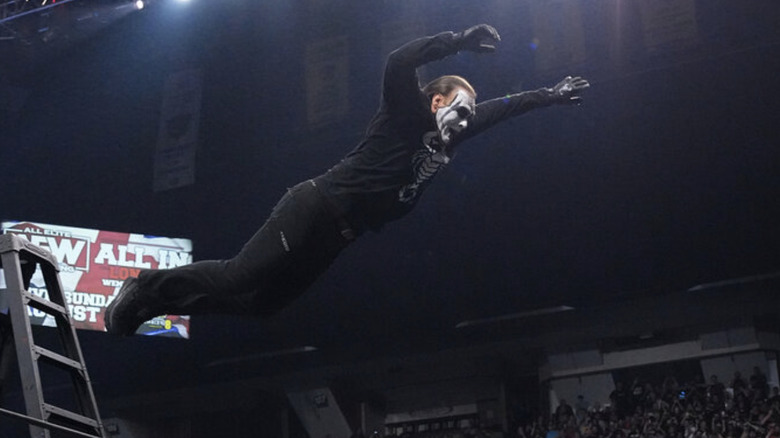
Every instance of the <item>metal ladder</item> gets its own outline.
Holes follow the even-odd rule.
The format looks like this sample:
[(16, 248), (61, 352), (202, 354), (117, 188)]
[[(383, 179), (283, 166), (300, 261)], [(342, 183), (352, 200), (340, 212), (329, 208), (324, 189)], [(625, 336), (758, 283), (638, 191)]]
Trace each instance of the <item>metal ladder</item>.
[[(74, 436), (94, 438), (108, 438), (100, 419), (95, 398), (75, 329), (72, 324), (59, 277), (59, 263), (51, 253), (13, 234), (0, 235), (0, 266), (4, 270), (7, 288), (5, 292), (17, 357), (27, 415), (0, 408), (0, 414), (28, 421), (31, 438), (50, 438), (50, 430), (56, 430)], [(39, 361), (69, 373), (75, 390), (77, 413), (45, 402), (39, 367)], [(52, 315), (55, 319), (62, 351), (58, 353), (34, 344), (28, 306)], [(48, 294), (49, 300), (30, 294), (27, 289), (37, 266), (41, 269)]]

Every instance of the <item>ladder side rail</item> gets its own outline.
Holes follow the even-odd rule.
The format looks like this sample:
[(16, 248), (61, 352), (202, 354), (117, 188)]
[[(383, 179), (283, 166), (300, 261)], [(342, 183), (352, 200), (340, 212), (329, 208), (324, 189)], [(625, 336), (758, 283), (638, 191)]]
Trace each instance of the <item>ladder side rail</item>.
[[(97, 424), (96, 428), (101, 435), (105, 435), (96, 400), (87, 369), (85, 359), (78, 340), (78, 334), (68, 311), (64, 314), (55, 315), (58, 333), (66, 356), (82, 365), (80, 370), (70, 370), (71, 379), (76, 392), (76, 402), (81, 412), (87, 417), (94, 419)], [(58, 266), (41, 263), (41, 267), (50, 301), (62, 306), (63, 308), (68, 309), (63, 290), (62, 284), (58, 274)]]
[[(0, 254), (6, 280), (6, 295), (15, 343), (26, 410), (28, 417), (45, 422), (46, 418), (43, 409), (43, 396), (39, 368), (32, 349), (33, 337), (28, 310), (22, 295), (25, 293), (18, 250)], [(50, 438), (49, 431), (31, 422), (29, 426), (31, 438)]]

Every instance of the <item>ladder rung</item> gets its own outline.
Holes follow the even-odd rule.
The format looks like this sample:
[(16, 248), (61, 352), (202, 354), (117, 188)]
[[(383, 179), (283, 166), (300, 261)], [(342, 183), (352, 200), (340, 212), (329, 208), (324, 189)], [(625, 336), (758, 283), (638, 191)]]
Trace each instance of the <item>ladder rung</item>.
[(47, 313), (54, 315), (59, 314), (69, 318), (69, 312), (62, 306), (45, 299), (29, 293), (25, 291), (23, 295), (26, 301), (26, 304), (32, 307)]
[(74, 369), (80, 372), (84, 370), (84, 366), (80, 362), (64, 356), (49, 350), (36, 345), (37, 346), (32, 346), (32, 349), (35, 353), (51, 362), (52, 364), (69, 369)]
[[(64, 419), (82, 424), (89, 427), (98, 428), (98, 422), (94, 419), (63, 409), (47, 403), (43, 403), (42, 407), (45, 413)], [(49, 415), (45, 416), (49, 418)]]

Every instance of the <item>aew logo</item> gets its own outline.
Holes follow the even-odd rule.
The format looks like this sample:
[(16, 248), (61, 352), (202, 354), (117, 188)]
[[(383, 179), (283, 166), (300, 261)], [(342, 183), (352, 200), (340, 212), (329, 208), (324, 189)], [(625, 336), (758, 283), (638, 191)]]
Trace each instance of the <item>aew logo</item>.
[(6, 233), (12, 233), (52, 253), (59, 262), (62, 270), (67, 271), (78, 270), (85, 271), (89, 271), (90, 249), (90, 242), (86, 237), (74, 236), (69, 232), (61, 230), (43, 228), (32, 224), (19, 224), (13, 228), (5, 230)]

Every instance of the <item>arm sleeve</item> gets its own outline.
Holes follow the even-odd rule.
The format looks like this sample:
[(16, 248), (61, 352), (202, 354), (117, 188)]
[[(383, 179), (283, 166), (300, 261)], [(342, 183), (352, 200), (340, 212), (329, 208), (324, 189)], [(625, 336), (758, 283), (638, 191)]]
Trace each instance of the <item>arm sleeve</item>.
[(459, 48), (458, 40), (453, 32), (444, 32), (439, 34), (414, 40), (393, 51), (388, 57), (384, 72), (382, 98), (391, 111), (397, 109), (402, 108), (405, 102), (416, 102), (420, 92), (420, 85), (416, 70), (420, 66), (430, 62), (442, 59), (458, 52)]
[(537, 90), (524, 92), (508, 95), (504, 97), (488, 100), (477, 104), (474, 116), (469, 121), (468, 128), (462, 132), (454, 139), (455, 143), (459, 143), (478, 134), (503, 121), (512, 117), (518, 116), (536, 108), (540, 108), (549, 106), (555, 103), (556, 99), (552, 89), (546, 88), (542, 88)]

